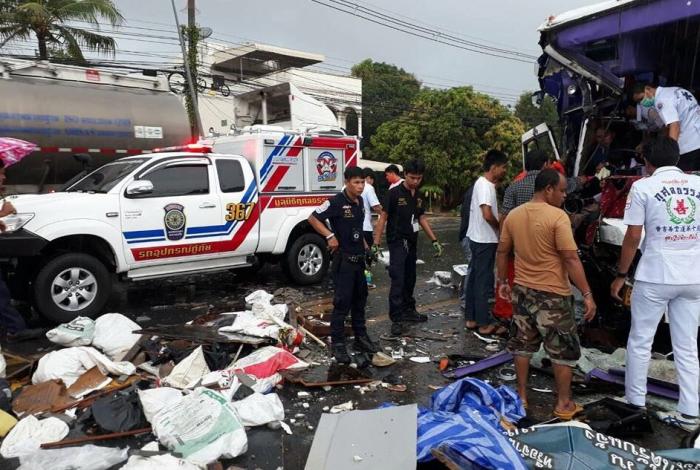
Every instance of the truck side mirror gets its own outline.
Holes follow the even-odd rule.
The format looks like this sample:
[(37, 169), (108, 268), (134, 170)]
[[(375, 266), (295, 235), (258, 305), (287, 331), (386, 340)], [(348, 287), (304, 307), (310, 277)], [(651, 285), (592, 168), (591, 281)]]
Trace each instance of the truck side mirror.
[(126, 189), (126, 194), (134, 196), (135, 195), (151, 194), (154, 188), (152, 182), (148, 180), (137, 180), (130, 182)]

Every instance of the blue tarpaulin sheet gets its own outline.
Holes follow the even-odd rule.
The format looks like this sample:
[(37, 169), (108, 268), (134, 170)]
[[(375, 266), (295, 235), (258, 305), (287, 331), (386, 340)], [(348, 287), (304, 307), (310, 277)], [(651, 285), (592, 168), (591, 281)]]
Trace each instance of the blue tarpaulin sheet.
[(526, 414), (520, 398), (513, 390), (505, 386), (495, 388), (480, 380), (472, 378), (464, 378), (437, 391), (432, 395), (430, 408), (420, 408), (418, 414), (418, 436), (417, 449), (419, 462), (425, 462), (434, 459), (430, 450), (439, 448), (442, 453), (449, 454), (452, 459), (471, 464), (476, 468), (508, 470), (524, 470), (528, 468), (518, 452), (509, 441), (505, 431), (500, 423), (502, 418), (512, 423), (519, 421)]

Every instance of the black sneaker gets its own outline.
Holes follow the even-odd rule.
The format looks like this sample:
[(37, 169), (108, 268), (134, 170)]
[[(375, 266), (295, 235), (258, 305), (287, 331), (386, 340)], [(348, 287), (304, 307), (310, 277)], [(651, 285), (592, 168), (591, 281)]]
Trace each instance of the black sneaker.
[(408, 329), (403, 323), (399, 322), (393, 322), (391, 326), (391, 334), (392, 336), (397, 337), (402, 335), (406, 333)]
[(418, 313), (415, 309), (405, 311), (402, 316), (402, 321), (414, 323), (427, 322), (428, 318), (428, 315)]
[(6, 333), (6, 337), (8, 341), (12, 343), (17, 342), (25, 341), (39, 338), (45, 335), (48, 330), (44, 328), (34, 328), (32, 329), (26, 329), (13, 333)]
[(360, 336), (356, 336), (354, 342), (354, 348), (358, 351), (370, 353), (375, 353), (379, 351), (379, 347), (375, 344), (367, 334)]
[(338, 343), (336, 344), (332, 344), (332, 354), (338, 364), (351, 364), (351, 358), (348, 353), (345, 343)]

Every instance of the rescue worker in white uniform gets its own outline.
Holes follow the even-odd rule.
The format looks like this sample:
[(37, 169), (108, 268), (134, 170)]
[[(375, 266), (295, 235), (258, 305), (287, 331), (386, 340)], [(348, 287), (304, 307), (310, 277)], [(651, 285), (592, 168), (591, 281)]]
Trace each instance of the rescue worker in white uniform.
[(651, 84), (637, 83), (633, 90), (633, 99), (646, 109), (654, 108), (659, 117), (667, 128), (669, 136), (678, 142), (680, 153), (680, 158), (677, 166), (684, 171), (700, 171), (700, 107), (693, 94), (683, 88), (675, 87), (657, 87)]
[(700, 271), (696, 268), (700, 255), (700, 176), (683, 173), (677, 166), (679, 158), (679, 144), (670, 137), (660, 136), (651, 142), (649, 150), (645, 157), (648, 177), (637, 181), (632, 185), (625, 210), (624, 219), (627, 229), (622, 247), (617, 276), (611, 287), (611, 295), (618, 300), (643, 235), (642, 256), (636, 269), (631, 302), (632, 317), (626, 357), (625, 394), (628, 403), (644, 408), (647, 389), (647, 378), (652, 345), (658, 325), (667, 311), (680, 393), (677, 411), (657, 413), (657, 417), (665, 423), (690, 431), (700, 425), (699, 415), (698, 384), (700, 376), (697, 341), (700, 318)]

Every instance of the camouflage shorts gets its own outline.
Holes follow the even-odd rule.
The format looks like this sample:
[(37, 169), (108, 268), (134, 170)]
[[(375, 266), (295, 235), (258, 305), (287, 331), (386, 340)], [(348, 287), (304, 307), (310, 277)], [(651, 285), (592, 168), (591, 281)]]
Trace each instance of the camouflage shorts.
[(529, 356), (538, 351), (541, 343), (553, 363), (567, 365), (574, 365), (580, 357), (580, 346), (574, 314), (573, 298), (524, 287), (515, 284), (512, 291), (512, 300), (514, 309), (511, 327), (511, 334), (507, 346), (509, 351), (515, 355)]

